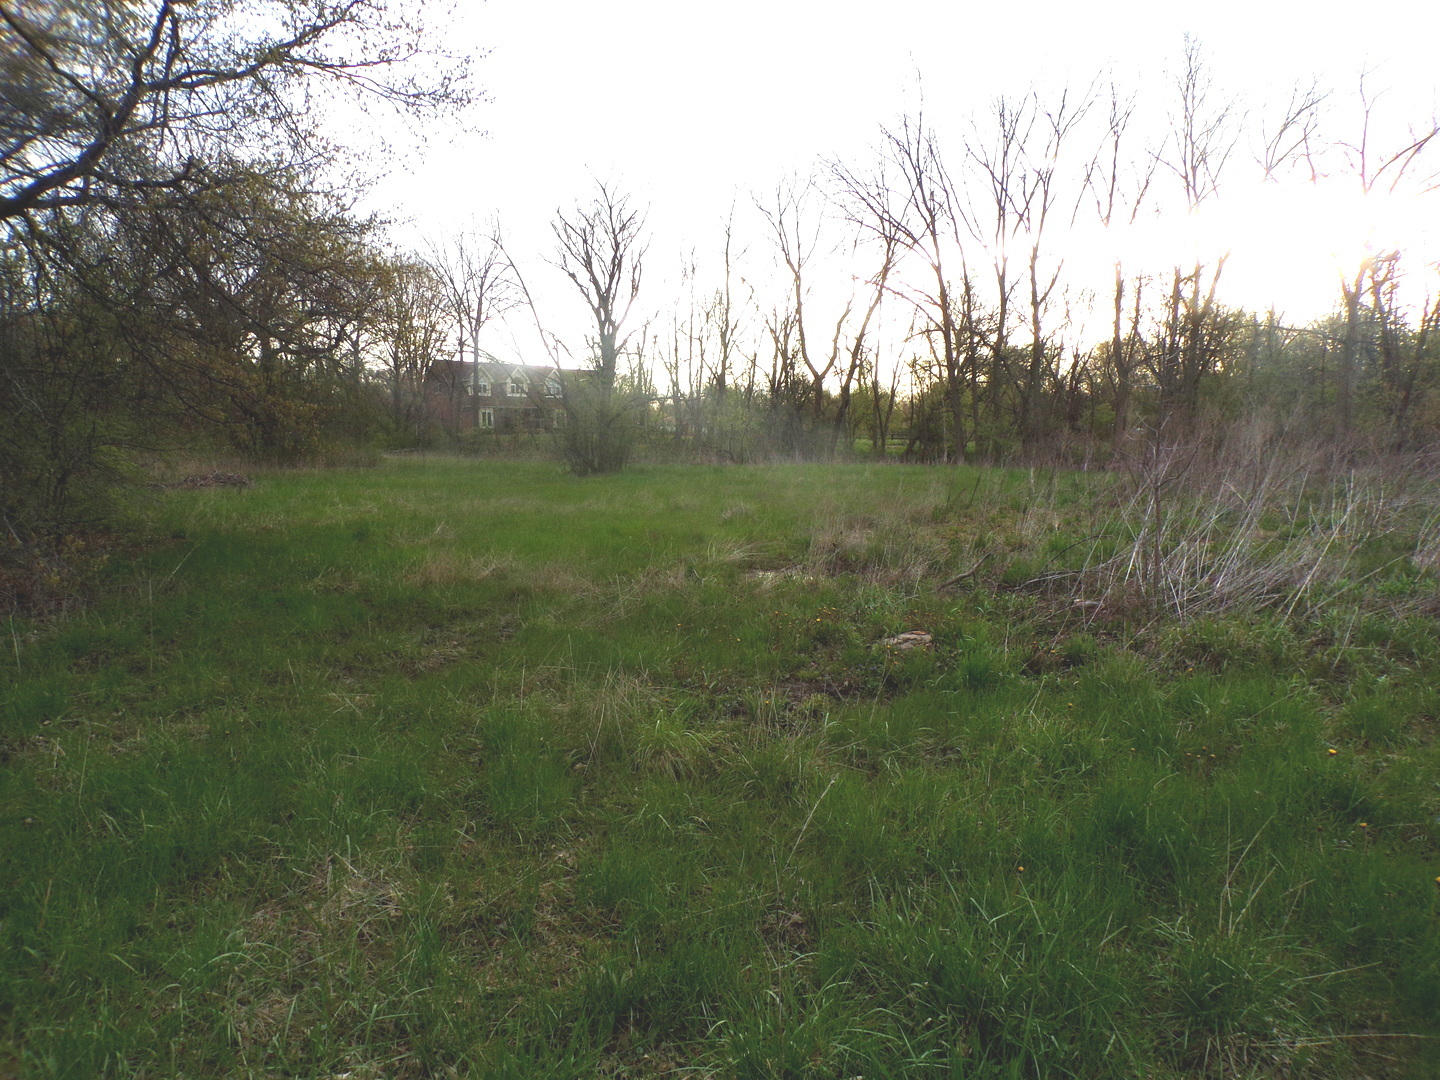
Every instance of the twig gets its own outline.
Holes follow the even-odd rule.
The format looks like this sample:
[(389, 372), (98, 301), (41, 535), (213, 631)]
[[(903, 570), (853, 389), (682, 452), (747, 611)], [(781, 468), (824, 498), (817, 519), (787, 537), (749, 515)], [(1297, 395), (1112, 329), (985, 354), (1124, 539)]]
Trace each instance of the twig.
[(948, 588), (972, 576), (986, 563), (993, 557), (994, 553), (990, 552), (984, 555), (967, 570), (949, 579), (937, 586), (937, 591)]
[(185, 563), (198, 548), (198, 544), (196, 547), (192, 547), (166, 577), (162, 582), (162, 589), (171, 580)]

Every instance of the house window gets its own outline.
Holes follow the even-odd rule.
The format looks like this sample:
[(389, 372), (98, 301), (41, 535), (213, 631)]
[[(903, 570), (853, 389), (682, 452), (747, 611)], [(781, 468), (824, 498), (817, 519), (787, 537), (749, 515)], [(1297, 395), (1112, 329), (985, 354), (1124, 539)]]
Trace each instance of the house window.
[(479, 396), (489, 396), (491, 392), (491, 384), (487, 381), (477, 381), (474, 385), (474, 393)]
[(547, 398), (559, 398), (561, 395), (561, 386), (557, 380), (551, 378), (546, 380), (544, 388), (544, 393)]
[(522, 376), (512, 376), (509, 384), (508, 393), (513, 396), (523, 396), (528, 392), (528, 387)]
[(490, 409), (485, 409), (479, 411), (479, 427), (483, 429), (494, 429), (494, 412)]

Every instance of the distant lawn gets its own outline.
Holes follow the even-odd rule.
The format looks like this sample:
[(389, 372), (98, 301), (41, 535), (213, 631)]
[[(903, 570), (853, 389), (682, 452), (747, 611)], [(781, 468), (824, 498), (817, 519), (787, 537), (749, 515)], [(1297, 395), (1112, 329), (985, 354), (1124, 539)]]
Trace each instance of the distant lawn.
[[(86, 613), (46, 624), (9, 622), (0, 665), (0, 1077), (596, 1077), (1432, 1077), (1440, 1074), (1440, 648), (1432, 518), (1420, 504), (1324, 495), (1312, 482), (1285, 502), (1144, 501), (1144, 477), (888, 466), (638, 467), (616, 477), (576, 480), (550, 465), (412, 458), (365, 470), (258, 474), (253, 488), (163, 492), (141, 511), (145, 538), (99, 568), (100, 596)], [(933, 636), (928, 649), (887, 649), (884, 639), (917, 628)]]

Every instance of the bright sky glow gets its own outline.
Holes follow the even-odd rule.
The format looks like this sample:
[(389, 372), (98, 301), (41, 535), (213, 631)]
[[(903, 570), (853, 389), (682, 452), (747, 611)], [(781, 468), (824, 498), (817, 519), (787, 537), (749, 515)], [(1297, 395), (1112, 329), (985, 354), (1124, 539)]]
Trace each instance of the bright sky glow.
[(1363, 258), (1402, 249), (1412, 267), (1440, 258), (1434, 224), (1425, 219), (1425, 208), (1413, 197), (1393, 198), (1381, 193), (1364, 196), (1349, 186), (1323, 181), (1317, 184), (1295, 182), (1285, 186), (1273, 185), (1237, 195), (1218, 207), (1216, 234), (1231, 237), (1236, 253), (1228, 270), (1235, 274), (1234, 295), (1255, 298), (1257, 304), (1273, 303), (1280, 311), (1307, 317), (1317, 297), (1334, 297), (1341, 276), (1353, 277)]
[[(639, 0), (571, 1), (490, 0), (467, 7), (446, 31), (447, 49), (484, 55), (475, 71), (489, 98), (467, 120), (485, 136), (452, 125), (428, 132), (427, 144), (408, 152), (370, 196), (370, 206), (401, 219), (396, 242), (419, 248), (497, 214), (553, 317), (566, 335), (583, 333), (579, 301), (544, 263), (554, 247), (548, 224), (555, 212), (591, 195), (594, 177), (614, 181), (649, 209), (652, 239), (643, 300), (655, 314), (674, 308), (683, 252), (712, 267), (731, 205), (751, 276), (760, 281), (773, 256), (752, 202), (789, 176), (838, 158), (862, 167), (872, 160), (880, 126), (923, 108), (957, 163), (967, 116), (983, 117), (995, 97), (1115, 81), (1134, 91), (1151, 138), (1161, 138), (1187, 31), (1201, 41), (1218, 99), (1233, 99), (1253, 130), (1301, 81), (1332, 89), (1321, 138), (1359, 138), (1359, 108), (1353, 98), (1362, 71), (1377, 102), (1375, 144), (1398, 143), (1405, 124), (1426, 125), (1438, 110), (1433, 54), (1440, 9), (1403, 3), (1385, 18), (1357, 18), (1353, 4), (1223, 0), (1198, 7), (1139, 2), (1085, 4), (1040, 0), (1020, 8), (922, 0), (813, 2), (737, 0), (722, 6)], [(1402, 246), (1414, 257), (1440, 259), (1440, 196), (1363, 199), (1337, 152), (1325, 164), (1335, 175), (1315, 186), (1297, 172), (1262, 183), (1250, 139), (1235, 146), (1216, 198), (1193, 215), (1173, 210), (1179, 182), (1157, 173), (1154, 190), (1172, 203), (1172, 210), (1106, 236), (1082, 212), (1074, 238), (1056, 246), (1073, 272), (1102, 282), (1115, 255), (1161, 270), (1185, 250), (1207, 261), (1229, 251), (1221, 292), (1226, 301), (1257, 308), (1273, 305), (1300, 322), (1333, 307), (1340, 273), (1366, 252)], [(1429, 150), (1425, 173), (1440, 165), (1439, 144)]]

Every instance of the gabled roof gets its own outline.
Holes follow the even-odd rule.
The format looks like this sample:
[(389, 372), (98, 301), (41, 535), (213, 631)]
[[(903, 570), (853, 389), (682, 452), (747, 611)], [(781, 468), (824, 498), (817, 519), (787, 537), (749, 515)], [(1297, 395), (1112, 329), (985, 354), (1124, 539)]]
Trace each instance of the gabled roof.
[(472, 383), (478, 381), (500, 382), (508, 380), (518, 374), (530, 383), (541, 383), (553, 376), (583, 375), (582, 371), (562, 369), (549, 365), (534, 365), (507, 363), (492, 359), (477, 361), (450, 360), (450, 374), (460, 383)]

